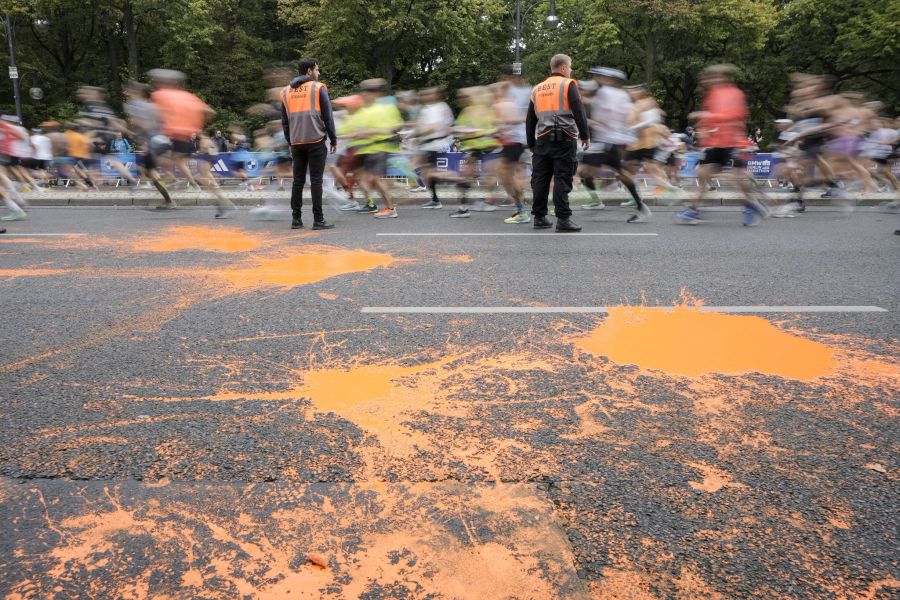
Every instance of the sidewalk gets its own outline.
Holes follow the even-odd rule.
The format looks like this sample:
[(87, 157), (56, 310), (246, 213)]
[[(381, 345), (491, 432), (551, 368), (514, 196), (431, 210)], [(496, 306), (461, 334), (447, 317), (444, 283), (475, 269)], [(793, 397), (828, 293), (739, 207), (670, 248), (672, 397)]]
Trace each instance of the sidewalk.
[[(32, 192), (23, 194), (31, 206), (103, 206), (116, 207), (153, 205), (160, 201), (160, 195), (154, 190), (139, 190), (119, 189), (110, 191), (84, 192), (70, 190), (62, 191)], [(290, 197), (290, 191), (266, 191), (222, 190), (225, 196), (238, 206), (258, 206), (271, 199), (287, 205)], [(205, 206), (215, 204), (215, 198), (211, 193), (174, 191), (170, 194), (179, 206)], [(709, 193), (704, 201), (704, 205), (736, 206), (741, 205), (741, 195), (736, 191), (722, 190)], [(430, 194), (396, 190), (394, 200), (399, 206), (413, 206), (424, 203)], [(872, 193), (863, 197), (855, 196), (857, 206), (875, 206), (897, 199), (894, 193)], [(608, 206), (614, 207), (631, 197), (626, 192), (601, 192), (601, 197)], [(830, 200), (820, 198), (821, 192), (813, 190), (805, 194), (806, 204), (813, 206), (831, 206)], [(655, 197), (644, 197), (645, 201), (652, 206), (666, 206), (665, 200), (676, 205), (681, 202), (672, 202), (677, 196), (665, 193)], [(439, 191), (445, 204), (454, 205), (458, 203), (456, 190), (449, 188)], [(470, 202), (488, 195), (495, 190), (491, 188), (475, 189), (469, 195)], [(573, 205), (585, 204), (587, 199), (583, 192), (574, 192), (571, 200)], [(788, 199), (788, 193), (765, 190), (773, 200)], [(681, 200), (687, 200), (695, 194), (695, 189), (689, 189), (679, 196)], [(309, 189), (304, 191), (304, 201), (309, 202)]]

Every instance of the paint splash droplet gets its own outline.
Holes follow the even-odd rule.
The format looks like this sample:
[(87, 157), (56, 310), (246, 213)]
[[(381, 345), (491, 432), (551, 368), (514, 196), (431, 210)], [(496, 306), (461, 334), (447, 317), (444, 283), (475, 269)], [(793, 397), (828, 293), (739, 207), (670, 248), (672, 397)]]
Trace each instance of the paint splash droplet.
[(805, 381), (832, 374), (837, 368), (834, 352), (829, 346), (789, 334), (776, 328), (767, 320), (760, 317), (701, 312), (694, 307), (678, 306), (673, 310), (648, 307), (614, 307), (601, 325), (588, 335), (574, 339), (573, 343), (582, 350), (597, 356), (605, 356), (618, 364), (635, 364), (643, 368), (662, 371), (668, 374), (695, 377), (711, 373), (738, 374), (757, 372)]

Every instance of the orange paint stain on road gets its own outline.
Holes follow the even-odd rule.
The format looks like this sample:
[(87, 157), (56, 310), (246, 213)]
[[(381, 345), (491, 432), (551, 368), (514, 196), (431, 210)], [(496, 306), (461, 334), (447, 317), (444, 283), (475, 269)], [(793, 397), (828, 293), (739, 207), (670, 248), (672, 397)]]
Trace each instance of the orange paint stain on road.
[(228, 228), (197, 226), (174, 226), (169, 228), (158, 237), (147, 239), (142, 239), (132, 244), (131, 249), (137, 252), (153, 252), (157, 253), (172, 252), (187, 250), (195, 250), (224, 253), (235, 253), (248, 252), (259, 248), (266, 240), (260, 236), (247, 233), (235, 228)]
[(444, 262), (459, 263), (469, 263), (474, 262), (470, 255), (463, 254), (461, 255), (457, 255), (447, 256), (442, 259)]
[(380, 365), (355, 366), (347, 369), (325, 369), (306, 372), (303, 376), (303, 384), (292, 392), (310, 400), (315, 411), (321, 413), (333, 413), (354, 423), (364, 430), (377, 436), (382, 446), (399, 455), (408, 456), (414, 453), (416, 446), (424, 449), (430, 446), (428, 438), (402, 425), (402, 415), (423, 410), (433, 413), (441, 402), (436, 382), (427, 377), (417, 377), (451, 362), (454, 358), (416, 366)]
[(391, 255), (366, 251), (319, 245), (310, 245), (295, 253), (283, 257), (258, 259), (253, 265), (212, 271), (212, 274), (224, 279), (236, 289), (240, 291), (264, 287), (292, 288), (317, 282), (344, 274), (369, 271), (377, 268), (390, 266), (396, 259)]
[(34, 277), (42, 277), (67, 274), (72, 271), (65, 269), (44, 269), (36, 268), (32, 269), (28, 268), (22, 269), (0, 269), (0, 278), (9, 278)]
[(838, 365), (833, 349), (826, 345), (793, 335), (780, 330), (767, 320), (760, 317), (701, 312), (694, 307), (680, 306), (673, 309), (663, 309), (647, 307), (614, 307), (601, 325), (589, 334), (572, 340), (578, 348), (595, 356), (605, 356), (617, 364), (635, 364), (643, 368), (662, 371), (668, 374), (695, 377), (712, 373), (735, 375), (756, 372), (807, 381), (835, 373)]
[(690, 463), (689, 466), (698, 470), (701, 472), (703, 480), (699, 482), (693, 481), (689, 482), (690, 487), (696, 490), (712, 493), (726, 487), (743, 489), (747, 487), (740, 483), (734, 482), (728, 474), (716, 468), (700, 463)]

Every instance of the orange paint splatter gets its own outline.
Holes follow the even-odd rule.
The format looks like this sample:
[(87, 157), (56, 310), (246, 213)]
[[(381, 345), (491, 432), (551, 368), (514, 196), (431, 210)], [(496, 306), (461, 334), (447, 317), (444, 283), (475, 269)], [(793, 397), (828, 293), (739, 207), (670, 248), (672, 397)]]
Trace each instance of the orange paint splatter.
[(608, 357), (618, 364), (636, 364), (643, 368), (659, 370), (670, 374), (694, 377), (711, 373), (738, 374), (757, 372), (807, 381), (833, 373), (837, 367), (833, 350), (826, 345), (782, 332), (764, 318), (702, 312), (689, 306), (678, 306), (674, 310), (643, 307), (611, 307), (609, 316), (592, 334), (572, 340), (576, 346), (590, 354)]
[(447, 256), (442, 259), (444, 262), (459, 263), (470, 263), (474, 261), (469, 255), (461, 254), (463, 255), (457, 255)]
[(64, 269), (0, 269), (0, 277), (12, 278), (27, 277), (41, 277), (65, 274), (69, 273), (69, 271)]
[(245, 290), (261, 287), (276, 287), (289, 288), (313, 283), (344, 274), (367, 271), (390, 265), (396, 261), (391, 255), (329, 246), (316, 245), (305, 247), (299, 252), (284, 257), (259, 259), (251, 266), (213, 271), (212, 274), (225, 279), (237, 290)]
[(746, 486), (737, 482), (732, 481), (728, 474), (713, 467), (699, 463), (690, 463), (690, 466), (700, 471), (703, 477), (702, 482), (690, 481), (689, 484), (695, 490), (713, 493), (725, 487), (738, 488), (746, 488)]
[(148, 240), (144, 239), (133, 244), (131, 249), (137, 252), (173, 252), (187, 250), (198, 250), (210, 252), (233, 253), (248, 252), (261, 246), (264, 240), (257, 236), (247, 233), (235, 228), (217, 228), (201, 226), (176, 226), (168, 228), (161, 236)]
[(320, 297), (327, 300), (335, 300), (339, 297), (335, 294), (321, 292), (317, 295)]
[(376, 435), (383, 446), (400, 455), (410, 455), (415, 451), (415, 447), (426, 448), (430, 446), (427, 438), (402, 425), (402, 415), (418, 410), (433, 410), (439, 401), (435, 396), (436, 387), (424, 378), (408, 378), (438, 368), (452, 359), (408, 367), (393, 365), (373, 365), (359, 366), (347, 369), (327, 369), (311, 371), (304, 374), (303, 383), (294, 393), (310, 399), (315, 411), (322, 413), (334, 413), (353, 422), (366, 431)]

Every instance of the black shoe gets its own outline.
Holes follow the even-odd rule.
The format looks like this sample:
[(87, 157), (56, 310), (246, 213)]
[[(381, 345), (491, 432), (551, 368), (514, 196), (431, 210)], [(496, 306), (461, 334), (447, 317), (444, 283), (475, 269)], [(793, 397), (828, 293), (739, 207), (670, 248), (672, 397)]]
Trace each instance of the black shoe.
[(7, 230), (4, 228), (0, 228), (0, 234), (2, 234), (6, 233)]
[(359, 208), (357, 212), (364, 213), (373, 213), (378, 211), (378, 209), (376, 205), (366, 205)]
[(302, 220), (298, 219), (299, 218), (294, 218), (292, 221), (291, 228), (294, 229), (302, 229), (303, 225)]
[(574, 223), (570, 219), (566, 218), (567, 219), (558, 219), (556, 225), (556, 232), (577, 232), (581, 231), (582, 227)]
[(546, 229), (552, 227), (552, 222), (545, 216), (535, 216), (533, 223), (533, 227), (536, 229)]
[(335, 227), (334, 224), (328, 223), (323, 220), (321, 221), (315, 221), (312, 228), (314, 230), (321, 230), (332, 229)]

